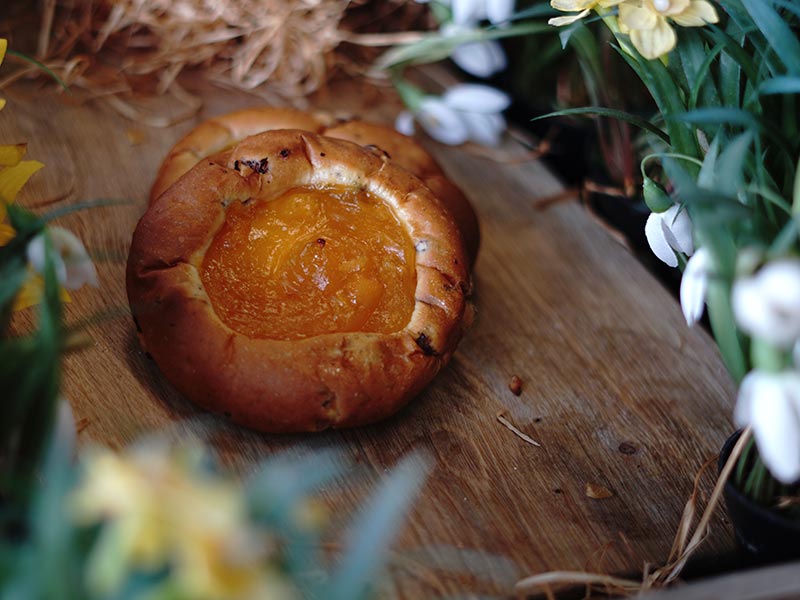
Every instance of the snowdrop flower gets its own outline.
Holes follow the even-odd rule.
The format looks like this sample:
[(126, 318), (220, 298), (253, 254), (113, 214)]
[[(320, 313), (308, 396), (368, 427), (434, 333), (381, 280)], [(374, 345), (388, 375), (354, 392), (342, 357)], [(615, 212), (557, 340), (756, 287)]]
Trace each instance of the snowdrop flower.
[[(507, 66), (507, 59), (502, 47), (496, 40), (480, 40), (460, 44), (452, 50), (450, 58), (464, 71), (477, 77), (486, 78), (504, 70)], [(473, 29), (453, 23), (447, 23), (441, 29), (441, 34), (445, 37), (453, 37), (468, 33)]]
[(751, 426), (762, 459), (772, 475), (779, 480), (787, 484), (791, 484), (800, 478), (800, 372), (794, 371), (775, 373), (752, 371), (744, 379), (740, 387), (734, 418), (738, 427)]
[[(98, 282), (95, 268), (83, 244), (74, 234), (58, 226), (48, 227), (50, 239), (55, 252), (54, 260), (56, 273), (59, 282), (64, 288), (72, 290), (77, 289), (86, 284), (97, 286)], [(41, 233), (29, 242), (27, 249), (28, 261), (34, 270), (43, 274), (45, 265), (45, 233)]]
[(510, 103), (509, 97), (504, 93), (491, 87), (478, 84), (459, 84), (448, 90), (442, 97), (426, 96), (420, 101), (413, 114), (405, 111), (398, 116), (395, 126), (398, 131), (407, 135), (414, 134), (414, 118), (432, 138), (449, 145), (457, 145), (470, 140), (483, 145), (493, 146), (498, 144), (506, 123), (501, 113)]
[(692, 235), (692, 224), (687, 211), (682, 209), (680, 205), (675, 204), (663, 213), (652, 213), (645, 224), (645, 235), (651, 249), (656, 256), (670, 267), (677, 267), (678, 263), (676, 252), (680, 252), (688, 256), (692, 256), (694, 249)]
[(707, 248), (702, 247), (689, 259), (681, 280), (680, 291), (680, 299), (682, 310), (688, 326), (693, 326), (702, 316), (705, 304), (709, 277), (713, 267), (712, 256)]
[(737, 280), (733, 285), (732, 302), (734, 315), (739, 326), (747, 333), (782, 348), (790, 348), (800, 337), (800, 259), (783, 259), (769, 263), (763, 267), (753, 276)]
[[(473, 25), (482, 20), (487, 19), (493, 24), (496, 25), (507, 22), (513, 13), (515, 0), (440, 0), (441, 4), (449, 5), (451, 9), (453, 21), (458, 24), (463, 25)], [(415, 0), (419, 3), (428, 3), (429, 0)]]

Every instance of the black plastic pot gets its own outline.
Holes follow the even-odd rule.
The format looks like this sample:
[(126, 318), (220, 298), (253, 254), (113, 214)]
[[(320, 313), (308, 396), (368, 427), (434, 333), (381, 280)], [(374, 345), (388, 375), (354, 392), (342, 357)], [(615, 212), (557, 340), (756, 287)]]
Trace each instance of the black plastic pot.
[[(754, 564), (776, 563), (800, 558), (800, 522), (788, 518), (776, 511), (760, 505), (747, 497), (734, 486), (733, 482), (729, 480), (724, 487), (724, 498), (730, 518), (734, 527), (736, 539), (742, 550)], [(718, 468), (721, 471), (741, 433), (738, 431), (726, 440), (719, 457)]]

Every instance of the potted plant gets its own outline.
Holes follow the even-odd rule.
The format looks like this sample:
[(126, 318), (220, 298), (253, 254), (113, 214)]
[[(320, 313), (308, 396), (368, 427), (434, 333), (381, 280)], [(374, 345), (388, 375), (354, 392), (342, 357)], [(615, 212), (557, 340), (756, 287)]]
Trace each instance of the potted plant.
[[(800, 6), (790, 0), (726, 0), (718, 4), (703, 0), (552, 0), (550, 7), (559, 13), (548, 22), (558, 28), (563, 43), (598, 26), (612, 33), (612, 46), (647, 88), (657, 108), (655, 116), (635, 115), (599, 106), (559, 111), (553, 114), (591, 114), (619, 118), (645, 131), (647, 149), (640, 163), (643, 199), (651, 212), (644, 229), (652, 252), (670, 267), (681, 268), (680, 301), (688, 326), (696, 325), (706, 310), (712, 331), (730, 375), (740, 387), (733, 420), (744, 429), (741, 451), (730, 455), (735, 464), (728, 485), (728, 502), (733, 519), (743, 514), (742, 506), (759, 507), (791, 537), (790, 555), (799, 556), (800, 404), (800, 83)], [(543, 14), (541, 6), (514, 13), (510, 2), (435, 2), (443, 32), (388, 52), (380, 63), (392, 69), (401, 93), (416, 119), (431, 136), (441, 139), (437, 127), (447, 122), (446, 132), (462, 131), (462, 137), (444, 142), (496, 142), (503, 122), (496, 116), (503, 107), (487, 90), (474, 91), (466, 102), (462, 88), (448, 90), (440, 99), (407, 87), (399, 75), (402, 66), (444, 57), (456, 49), (462, 66), (465, 45), (478, 56), (481, 44), (485, 62), (498, 51), (486, 49), (497, 38), (541, 33), (538, 22), (526, 18)], [(739, 538), (748, 550), (761, 553), (766, 549), (740, 528)], [(765, 550), (770, 558), (782, 557), (780, 550)], [(408, 114), (399, 123), (408, 131)]]

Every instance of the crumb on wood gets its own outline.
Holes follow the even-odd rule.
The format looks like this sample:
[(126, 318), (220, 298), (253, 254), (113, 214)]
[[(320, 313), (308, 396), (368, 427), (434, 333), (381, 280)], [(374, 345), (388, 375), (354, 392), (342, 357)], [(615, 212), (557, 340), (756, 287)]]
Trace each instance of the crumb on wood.
[(590, 482), (585, 485), (585, 495), (592, 499), (606, 499), (614, 496), (613, 492), (604, 486), (594, 483)]
[(522, 392), (522, 382), (521, 378), (516, 375), (513, 375), (508, 383), (508, 387), (511, 392), (516, 396), (520, 396)]
[(144, 142), (146, 138), (145, 132), (139, 129), (133, 128), (129, 128), (125, 130), (125, 134), (129, 142), (133, 146), (139, 145)]

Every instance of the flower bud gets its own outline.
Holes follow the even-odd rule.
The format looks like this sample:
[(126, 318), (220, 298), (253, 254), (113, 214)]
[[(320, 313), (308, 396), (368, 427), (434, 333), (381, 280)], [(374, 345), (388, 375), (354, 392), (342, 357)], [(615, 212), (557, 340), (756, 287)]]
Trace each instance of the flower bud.
[(673, 206), (673, 201), (662, 186), (649, 177), (645, 177), (643, 183), (643, 195), (645, 203), (652, 212), (660, 213), (664, 212)]

